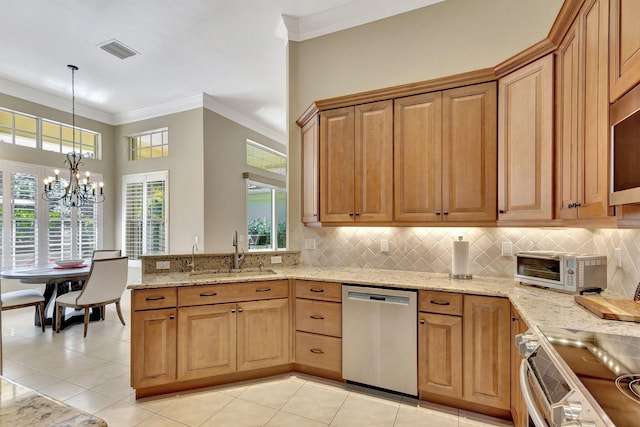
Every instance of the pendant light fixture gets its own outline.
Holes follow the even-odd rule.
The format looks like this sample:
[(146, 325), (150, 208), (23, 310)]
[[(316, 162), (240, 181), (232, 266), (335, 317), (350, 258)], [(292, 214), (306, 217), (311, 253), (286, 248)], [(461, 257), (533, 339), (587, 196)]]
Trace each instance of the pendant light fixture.
[(105, 198), (103, 191), (103, 182), (98, 183), (90, 181), (90, 172), (86, 172), (84, 177), (81, 181), (79, 167), (83, 165), (81, 152), (76, 152), (75, 146), (76, 142), (75, 111), (75, 72), (79, 68), (74, 65), (66, 65), (71, 69), (72, 77), (72, 132), (73, 152), (67, 153), (65, 163), (69, 169), (69, 178), (68, 182), (63, 183), (59, 177), (60, 170), (54, 170), (55, 177), (49, 177), (44, 180), (44, 191), (42, 194), (43, 199), (49, 201), (62, 201), (63, 205), (70, 207), (80, 207), (89, 204), (103, 202)]

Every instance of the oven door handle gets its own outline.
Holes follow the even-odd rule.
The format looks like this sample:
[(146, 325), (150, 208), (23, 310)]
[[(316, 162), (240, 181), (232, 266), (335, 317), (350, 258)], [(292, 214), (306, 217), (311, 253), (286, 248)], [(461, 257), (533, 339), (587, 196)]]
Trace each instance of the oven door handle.
[(519, 374), (519, 378), (522, 395), (526, 406), (529, 417), (531, 418), (536, 427), (549, 427), (539, 410), (535, 402), (528, 377), (528, 372), (530, 368), (527, 359), (523, 359), (520, 366)]

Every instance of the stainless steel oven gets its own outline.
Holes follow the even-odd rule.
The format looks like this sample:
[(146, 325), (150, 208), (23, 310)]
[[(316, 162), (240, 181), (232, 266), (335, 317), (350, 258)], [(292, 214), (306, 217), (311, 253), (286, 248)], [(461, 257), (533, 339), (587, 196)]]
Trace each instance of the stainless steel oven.
[(640, 426), (640, 338), (556, 328), (543, 328), (539, 331), (530, 331), (517, 337), (516, 342), (522, 354), (528, 356), (521, 362), (520, 381), (532, 424), (538, 427), (574, 426), (621, 427)]

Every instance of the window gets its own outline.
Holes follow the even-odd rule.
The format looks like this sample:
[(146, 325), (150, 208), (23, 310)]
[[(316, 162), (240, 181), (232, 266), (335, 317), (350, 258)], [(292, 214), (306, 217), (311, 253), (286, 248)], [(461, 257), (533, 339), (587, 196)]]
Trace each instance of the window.
[(168, 135), (168, 129), (159, 129), (161, 130), (151, 131), (135, 136), (129, 137), (129, 160), (138, 160), (163, 157), (168, 157), (168, 146), (169, 142)]
[(40, 198), (41, 183), (50, 168), (14, 163), (0, 163), (0, 235), (2, 239), (1, 263), (3, 269), (7, 269), (30, 265), (45, 263), (58, 259), (67, 259), (90, 258), (94, 249), (98, 248), (100, 229), (101, 205), (89, 205), (75, 209), (65, 207), (59, 202), (45, 202)]
[(132, 259), (138, 259), (140, 255), (162, 254), (168, 252), (168, 171), (123, 176), (123, 216), (124, 220), (123, 233), (123, 239), (126, 254)]
[(286, 249), (286, 231), (287, 219), (286, 215), (287, 193), (283, 188), (255, 181), (247, 180), (247, 233), (249, 250), (269, 250)]
[(246, 140), (246, 159), (247, 165), (268, 171), (280, 175), (286, 175), (287, 161), (286, 155), (270, 148), (250, 140)]
[[(0, 142), (7, 143), (61, 153), (67, 153), (74, 150), (73, 127), (65, 124), (5, 109), (0, 109)], [(75, 151), (81, 153), (84, 158), (98, 158), (98, 153), (100, 134), (93, 131), (75, 127)]]

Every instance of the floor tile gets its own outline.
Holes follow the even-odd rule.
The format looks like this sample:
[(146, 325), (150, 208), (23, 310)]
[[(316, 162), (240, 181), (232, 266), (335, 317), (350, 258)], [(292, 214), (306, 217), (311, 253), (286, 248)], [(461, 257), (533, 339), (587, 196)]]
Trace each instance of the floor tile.
[(156, 414), (150, 417), (136, 425), (136, 427), (183, 427), (186, 425), (176, 421)]
[(86, 390), (63, 401), (66, 403), (89, 413), (93, 414), (111, 405), (117, 401), (117, 399), (95, 392), (91, 390)]
[(83, 387), (66, 381), (60, 381), (54, 384), (41, 388), (39, 388), (38, 391), (50, 397), (58, 400), (63, 401), (83, 392), (87, 389)]
[(158, 414), (190, 426), (199, 426), (235, 399), (234, 397), (226, 394), (212, 391), (207, 392), (188, 394), (174, 399), (172, 403), (159, 411)]
[(329, 424), (333, 419), (345, 400), (348, 394), (346, 390), (341, 390), (333, 386), (329, 387), (322, 387), (315, 384), (305, 383), (298, 391), (282, 408), (283, 411), (308, 418), (322, 423)]
[(155, 415), (153, 412), (129, 404), (123, 401), (118, 401), (113, 404), (95, 413), (96, 416), (106, 421), (109, 426), (126, 427), (132, 427), (137, 425), (141, 422)]
[(204, 427), (251, 427), (262, 426), (268, 423), (272, 417), (276, 414), (277, 410), (261, 405), (237, 398), (223, 408), (208, 420), (201, 425)]
[(327, 424), (322, 423), (306, 418), (297, 415), (291, 414), (284, 412), (280, 411), (265, 425), (268, 427), (327, 427)]
[(401, 405), (398, 412), (395, 422), (394, 427), (434, 426), (443, 427), (458, 427), (458, 417), (442, 416), (430, 410), (426, 410), (422, 408), (403, 405)]
[(285, 379), (286, 380), (273, 380), (265, 383), (253, 385), (246, 388), (238, 397), (242, 399), (277, 409), (279, 409), (290, 400), (293, 395), (303, 386), (303, 383), (298, 381)]
[(337, 413), (331, 423), (332, 426), (341, 427), (393, 427), (399, 407), (399, 403), (359, 394), (350, 393)]
[(493, 427), (498, 426), (500, 427), (513, 426), (513, 423), (510, 421), (478, 414), (476, 413), (461, 410), (459, 413), (459, 427)]

